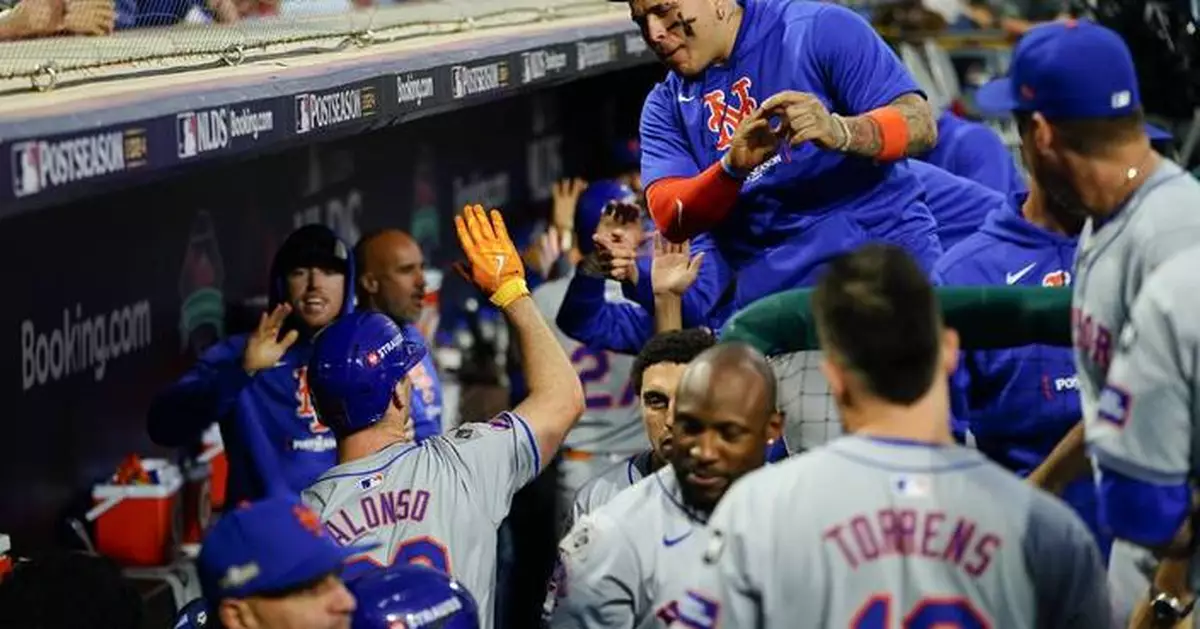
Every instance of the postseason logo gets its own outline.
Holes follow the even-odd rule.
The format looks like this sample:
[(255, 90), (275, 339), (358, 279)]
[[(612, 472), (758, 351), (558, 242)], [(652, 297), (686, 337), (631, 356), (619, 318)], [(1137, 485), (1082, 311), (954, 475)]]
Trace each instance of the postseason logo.
[(180, 159), (188, 159), (198, 155), (228, 148), (236, 138), (248, 137), (253, 141), (258, 140), (260, 134), (271, 132), (274, 128), (273, 112), (269, 110), (255, 111), (245, 107), (240, 110), (226, 107), (186, 112), (177, 115), (176, 127), (177, 143), (177, 154)]
[(15, 143), (11, 149), (11, 164), (14, 197), (20, 198), (32, 196), (65, 185), (122, 172), (144, 165), (148, 157), (148, 147), (145, 130), (138, 128), (85, 135), (56, 141), (32, 140)]
[(475, 66), (467, 66), (461, 65), (452, 67), (453, 98), (458, 99), (498, 90), (507, 86), (509, 82), (509, 69), (506, 61), (498, 61), (491, 63)]
[(567, 53), (552, 49), (542, 49), (522, 53), (522, 84), (527, 84), (561, 72), (568, 66)]
[(618, 57), (617, 44), (615, 39), (610, 38), (599, 41), (577, 43), (577, 70), (581, 71), (609, 64), (615, 61)]
[(436, 90), (434, 79), (431, 75), (415, 75), (396, 76), (397, 85), (398, 103), (402, 105), (410, 105), (414, 108), (419, 108), (427, 100), (431, 99), (435, 96)]
[(295, 97), (296, 107), (296, 134), (303, 134), (370, 117), (376, 113), (377, 103), (375, 89), (370, 86), (337, 90), (329, 92), (300, 94)]

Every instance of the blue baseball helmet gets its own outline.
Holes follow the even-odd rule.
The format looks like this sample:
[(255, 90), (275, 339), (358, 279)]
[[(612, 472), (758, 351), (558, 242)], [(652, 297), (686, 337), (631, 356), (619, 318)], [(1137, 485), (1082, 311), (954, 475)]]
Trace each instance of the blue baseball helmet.
[(637, 205), (637, 196), (632, 189), (616, 180), (600, 180), (590, 184), (580, 196), (577, 202), (575, 216), (575, 227), (577, 247), (584, 254), (590, 253), (594, 248), (592, 237), (596, 230), (604, 213), (610, 204), (625, 203)]
[(372, 425), (381, 419), (389, 405), (395, 386), (427, 354), (424, 345), (408, 335), (388, 316), (374, 311), (359, 311), (341, 317), (317, 334), (307, 373), (308, 382), (319, 420), (331, 429), (336, 437), (340, 438)]
[(395, 564), (387, 568), (372, 572), (347, 584), (358, 602), (352, 621), (352, 629), (390, 629), (414, 627), (436, 627), (440, 629), (479, 629), (480, 625), (478, 607), (471, 593), (455, 579), (433, 568), (414, 564)]

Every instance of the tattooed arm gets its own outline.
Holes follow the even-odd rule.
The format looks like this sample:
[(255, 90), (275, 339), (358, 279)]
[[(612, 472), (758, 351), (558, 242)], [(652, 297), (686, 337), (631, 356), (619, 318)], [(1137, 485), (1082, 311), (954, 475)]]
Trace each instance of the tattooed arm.
[[(928, 103), (920, 94), (908, 93), (896, 99), (886, 107), (892, 108), (902, 115), (907, 127), (908, 135), (906, 155), (915, 155), (923, 153), (933, 148), (937, 141), (937, 128), (931, 108)], [(876, 157), (882, 148), (882, 133), (878, 121), (873, 118), (870, 113), (851, 117), (842, 117), (849, 138), (842, 151), (868, 157)]]

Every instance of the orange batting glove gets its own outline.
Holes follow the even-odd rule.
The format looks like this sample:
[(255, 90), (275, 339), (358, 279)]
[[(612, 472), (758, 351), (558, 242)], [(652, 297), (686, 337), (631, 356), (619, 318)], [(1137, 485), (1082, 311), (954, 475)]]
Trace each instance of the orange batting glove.
[(460, 243), (468, 258), (469, 270), (466, 274), (468, 278), (489, 296), (492, 303), (501, 308), (505, 308), (521, 297), (529, 294), (525, 279), (525, 271), (521, 256), (512, 243), (500, 211), (493, 209), (488, 217), (481, 205), (465, 206), (462, 215), (455, 217), (455, 225)]

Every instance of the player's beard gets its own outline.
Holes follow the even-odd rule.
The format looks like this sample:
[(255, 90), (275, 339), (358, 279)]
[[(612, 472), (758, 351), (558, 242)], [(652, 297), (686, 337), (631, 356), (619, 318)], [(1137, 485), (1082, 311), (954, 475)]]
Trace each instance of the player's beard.
[(1077, 233), (1088, 216), (1087, 211), (1069, 176), (1059, 168), (1052, 165), (1046, 160), (1031, 152), (1026, 154), (1026, 164), (1034, 184), (1040, 188), (1046, 211), (1070, 233)]

